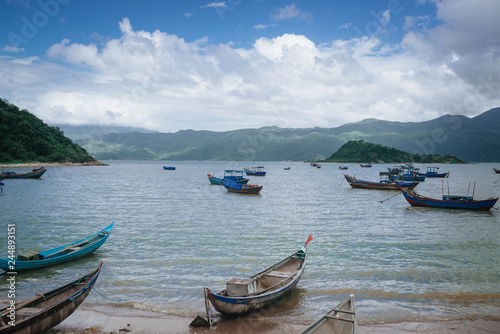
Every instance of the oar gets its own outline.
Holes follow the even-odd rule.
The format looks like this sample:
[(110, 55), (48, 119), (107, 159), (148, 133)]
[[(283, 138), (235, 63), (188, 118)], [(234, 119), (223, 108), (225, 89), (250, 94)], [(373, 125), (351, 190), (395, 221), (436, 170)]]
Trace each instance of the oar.
[(304, 247), (307, 247), (308, 243), (309, 243), (313, 240), (313, 236), (311, 235), (309, 235), (305, 243)]

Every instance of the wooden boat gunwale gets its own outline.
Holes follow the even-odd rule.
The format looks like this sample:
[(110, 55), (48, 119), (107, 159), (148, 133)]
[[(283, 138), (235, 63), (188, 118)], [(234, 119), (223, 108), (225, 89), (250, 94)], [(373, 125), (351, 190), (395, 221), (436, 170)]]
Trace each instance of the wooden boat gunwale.
[[(42, 333), (57, 325), (63, 321), (74, 312), (85, 299), (95, 284), (102, 269), (102, 261), (96, 270), (70, 283), (43, 294), (38, 294), (34, 297), (19, 303), (15, 305), (16, 316), (14, 326), (9, 325), (7, 314), (11, 312), (7, 307), (0, 310), (1, 318), (0, 334), (21, 333), (28, 333), (35, 334)], [(51, 300), (56, 300), (52, 303), (51, 304)]]
[[(336, 328), (333, 328), (332, 334), (355, 334), (357, 330), (357, 324), (355, 304), (354, 299), (354, 295), (351, 294), (339, 304), (330, 310), (320, 318), (313, 323), (308, 327), (298, 334), (304, 334), (315, 333), (323, 325), (331, 319), (337, 322), (343, 322), (341, 321), (352, 323), (352, 331), (346, 332), (340, 332), (336, 331)], [(341, 314), (345, 314), (350, 315), (350, 319), (341, 317)]]
[[(110, 225), (98, 232), (74, 242), (70, 243), (54, 248), (39, 252), (37, 253), (43, 258), (39, 260), (24, 261), (16, 259), (14, 261), (9, 258), (0, 258), (0, 268), (6, 271), (21, 271), (38, 269), (76, 259), (87, 255), (95, 251), (103, 245), (107, 240), (113, 228), (114, 223), (111, 223)], [(12, 268), (12, 263), (15, 267)]]

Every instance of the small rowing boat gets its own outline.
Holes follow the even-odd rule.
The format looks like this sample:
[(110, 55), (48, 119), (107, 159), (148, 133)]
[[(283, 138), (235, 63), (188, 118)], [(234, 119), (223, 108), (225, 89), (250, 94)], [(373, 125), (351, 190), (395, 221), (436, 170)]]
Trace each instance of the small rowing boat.
[(13, 272), (37, 269), (79, 258), (94, 252), (107, 240), (112, 230), (114, 223), (113, 223), (99, 232), (82, 239), (66, 245), (40, 252), (29, 251), (18, 255), (17, 258), (10, 256), (7, 258), (0, 258), (0, 268), (6, 271), (13, 271)]
[(256, 274), (247, 278), (233, 278), (226, 282), (226, 289), (213, 294), (209, 288), (205, 288), (204, 292), (206, 297), (218, 312), (225, 315), (241, 315), (253, 311), (270, 304), (274, 303), (287, 294), (297, 285), (304, 271), (307, 261), (307, 245), (313, 238), (310, 234), (307, 240), (303, 247), (299, 250)]
[(355, 310), (354, 296), (351, 295), (307, 328), (298, 334), (355, 334), (357, 329), (356, 311)]
[(59, 324), (74, 312), (85, 299), (95, 284), (102, 268), (102, 262), (97, 269), (73, 282), (46, 293), (38, 294), (32, 298), (0, 310), (0, 334), (40, 334)]

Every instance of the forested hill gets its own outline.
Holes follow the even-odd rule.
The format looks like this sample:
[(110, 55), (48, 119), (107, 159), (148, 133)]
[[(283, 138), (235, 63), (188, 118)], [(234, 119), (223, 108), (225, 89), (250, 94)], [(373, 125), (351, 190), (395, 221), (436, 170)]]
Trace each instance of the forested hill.
[(331, 155), (325, 162), (358, 162), (362, 163), (371, 162), (377, 162), (382, 161), (386, 163), (402, 163), (406, 162), (427, 163), (463, 163), (465, 162), (450, 155), (445, 156), (426, 154), (415, 154), (406, 152), (378, 144), (369, 143), (362, 140), (350, 141), (340, 147), (338, 151)]
[(16, 106), (7, 102), (6, 100), (0, 99), (0, 163), (43, 162), (70, 162), (77, 163), (92, 162), (96, 160), (83, 148), (65, 136), (63, 132), (58, 128), (49, 126), (41, 120), (26, 110), (21, 110)]

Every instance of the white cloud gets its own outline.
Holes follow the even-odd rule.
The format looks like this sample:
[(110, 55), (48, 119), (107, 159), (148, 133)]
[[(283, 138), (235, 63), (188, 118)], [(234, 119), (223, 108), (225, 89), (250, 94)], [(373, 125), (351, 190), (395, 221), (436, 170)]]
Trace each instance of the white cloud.
[[(466, 18), (451, 4), (443, 0), (438, 11), (445, 23), (435, 29), (408, 32), (400, 45), (389, 45), (375, 37), (352, 38), (318, 45), (305, 36), (286, 34), (272, 38), (258, 38), (249, 48), (238, 48), (230, 44), (211, 44), (207, 38), (192, 42), (158, 30), (152, 32), (135, 30), (126, 17), (119, 24), (122, 35), (100, 46), (75, 43), (65, 39), (49, 48), (47, 52), (48, 59), (0, 57), (0, 89), (9, 101), (29, 110), (48, 123), (95, 124), (138, 126), (161, 131), (177, 131), (181, 129), (226, 130), (274, 125), (286, 127), (331, 127), (371, 117), (397, 121), (423, 121), (449, 113), (463, 113), (473, 115), (499, 105), (499, 64), (497, 36), (483, 31), (475, 32), (483, 38), (477, 42), (466, 28), (472, 29), (471, 17)], [(464, 39), (454, 38), (452, 26), (463, 34)], [(474, 14), (477, 21), (489, 19)], [(489, 22), (495, 28), (497, 22)]]
[(25, 50), (24, 48), (15, 47), (15, 46), (6, 45), (4, 48), (0, 49), (0, 51), (3, 51), (15, 53), (21, 52)]
[(300, 20), (306, 21), (310, 21), (313, 19), (313, 15), (309, 12), (303, 11), (298, 8), (297, 8), (295, 4), (290, 4), (292, 5), (286, 6), (283, 8), (275, 8), (276, 13), (272, 14), (271, 17), (275, 20), (287, 20), (296, 18)]
[(227, 7), (226, 2), (213, 2), (211, 3), (206, 4), (208, 5), (202, 6), (202, 8), (223, 8)]

